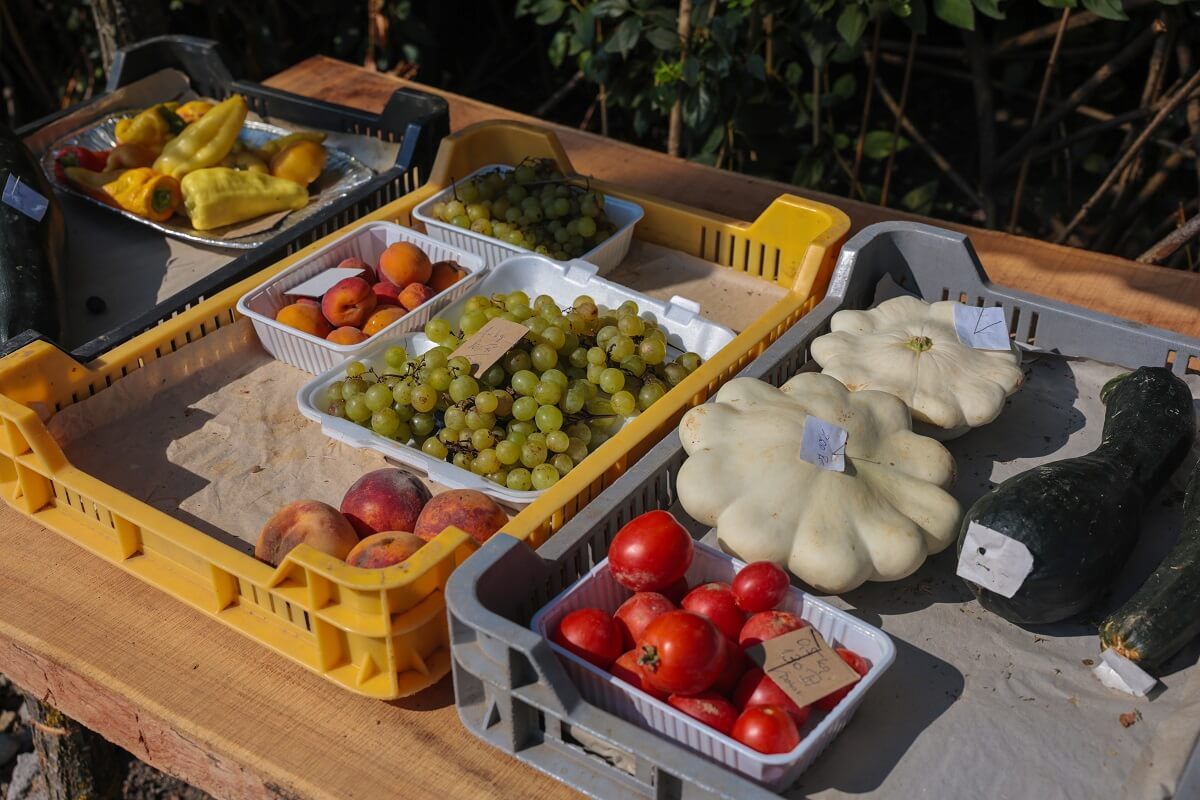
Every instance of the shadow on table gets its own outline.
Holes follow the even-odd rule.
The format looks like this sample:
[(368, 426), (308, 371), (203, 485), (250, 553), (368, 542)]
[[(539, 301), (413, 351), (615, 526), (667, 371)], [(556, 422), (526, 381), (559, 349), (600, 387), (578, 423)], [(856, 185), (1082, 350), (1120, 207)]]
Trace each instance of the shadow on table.
[(439, 710), (454, 705), (454, 698), (452, 676), (448, 674), (436, 684), (409, 697), (388, 701), (387, 704), (399, 709), (407, 711), (423, 712)]
[(826, 751), (785, 796), (791, 798), (799, 798), (827, 789), (857, 794), (873, 791), (879, 787), (911, 746), (963, 693), (964, 676), (952, 665), (897, 638), (893, 638), (896, 649), (896, 660), (866, 697), (856, 714), (838, 738), (837, 745)]

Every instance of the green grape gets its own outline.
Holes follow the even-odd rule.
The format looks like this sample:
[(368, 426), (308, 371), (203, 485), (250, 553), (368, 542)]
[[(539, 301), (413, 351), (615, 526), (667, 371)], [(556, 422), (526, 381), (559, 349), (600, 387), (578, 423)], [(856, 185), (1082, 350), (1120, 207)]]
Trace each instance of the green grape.
[(429, 437), (421, 444), (421, 450), (426, 454), (435, 458), (444, 459), (448, 453), (448, 451), (444, 444), (436, 437)]
[(518, 420), (524, 421), (533, 419), (538, 409), (538, 402), (532, 397), (521, 397), (514, 401), (512, 409), (512, 415)]
[[(589, 362), (588, 357), (589, 351), (581, 347), (577, 347), (569, 355), (568, 360), (571, 366), (578, 368), (585, 368)], [(603, 356), (603, 351), (599, 351), (602, 358)], [(600, 348), (592, 348), (598, 350)]]
[(689, 373), (693, 372), (701, 365), (701, 359), (699, 355), (693, 352), (686, 352), (677, 358), (675, 361), (688, 370)]
[(637, 404), (635, 397), (630, 391), (618, 391), (611, 396), (611, 404), (614, 412), (624, 417), (632, 416), (636, 410)]
[(626, 315), (631, 314), (636, 316), (639, 312), (639, 308), (634, 300), (625, 300), (616, 309), (618, 315)]
[(529, 370), (521, 370), (512, 375), (511, 384), (513, 390), (524, 397), (531, 396), (535, 390), (538, 382), (538, 378), (536, 374)]
[(626, 336), (633, 337), (641, 336), (645, 329), (644, 322), (639, 317), (632, 315), (627, 315), (619, 318), (618, 325), (618, 329), (620, 333)]
[(385, 352), (385, 361), (388, 366), (394, 369), (402, 369), (408, 358), (405, 348), (401, 346), (389, 346)]
[(457, 356), (447, 360), (446, 366), (455, 376), (471, 375), (471, 364), (468, 358), (461, 356)]
[(436, 429), (436, 420), (432, 413), (428, 412), (421, 412), (423, 413), (414, 414), (409, 423), (412, 433), (417, 437), (424, 437), (429, 435)]
[(521, 462), (525, 467), (532, 468), (542, 463), (546, 460), (548, 452), (544, 444), (539, 442), (527, 441), (522, 447)]
[(563, 392), (562, 388), (557, 382), (545, 381), (539, 381), (534, 390), (533, 397), (539, 404), (546, 405), (554, 405), (558, 403), (562, 396)]
[(601, 398), (597, 398), (586, 401), (585, 408), (590, 415), (603, 417), (612, 416), (615, 412), (609, 399)]
[(516, 305), (530, 306), (531, 302), (527, 293), (521, 290), (517, 290), (507, 294), (507, 302), (509, 306)]
[(545, 405), (536, 410), (535, 419), (538, 429), (546, 433), (559, 430), (563, 423), (563, 415), (560, 409), (552, 405)]
[(471, 224), (470, 218), (465, 213), (452, 218), (449, 224), (462, 228), (469, 228)]
[(372, 414), (371, 410), (367, 405), (363, 395), (355, 395), (345, 400), (345, 410), (346, 418), (356, 422), (363, 422), (370, 418)]
[(399, 375), (388, 374), (383, 377), (382, 382), (385, 385), (390, 389), (400, 382), (401, 378)]
[(348, 377), (358, 377), (363, 375), (367, 370), (367, 366), (360, 361), (351, 361), (345, 368), (345, 372)]
[[(472, 432), (471, 442), (472, 446), (478, 451), (482, 451), (491, 447), (496, 443), (489, 429), (477, 429)], [(493, 471), (489, 469), (485, 471)]]
[(662, 383), (658, 381), (647, 381), (638, 393), (638, 405), (641, 410), (645, 410), (662, 397), (665, 393), (665, 389)]
[(527, 440), (527, 433), (523, 431), (517, 431), (509, 430), (507, 433), (507, 440), (512, 442), (521, 447)]
[(622, 389), (625, 383), (625, 375), (618, 369), (609, 367), (603, 370), (599, 377), (598, 384), (602, 390), (610, 394), (616, 393)]
[(647, 365), (657, 365), (663, 363), (666, 355), (666, 348), (664, 343), (660, 339), (654, 338), (646, 338), (638, 344), (638, 354), (644, 361)]
[(488, 431), (492, 428), (496, 421), (496, 416), (492, 413), (481, 412), (476, 409), (472, 409), (466, 412), (465, 419), (466, 425), (469, 430), (474, 431), (483, 430)]
[(344, 418), (345, 416), (345, 401), (339, 397), (329, 398), (326, 409), (326, 413), (332, 416)]
[(485, 475), (486, 479), (501, 486), (506, 486), (508, 471), (502, 468)]
[(581, 411), (586, 401), (586, 396), (583, 391), (572, 388), (565, 393), (561, 401), (561, 406), (563, 411), (568, 414), (575, 414)]
[(445, 216), (446, 202), (439, 201), (433, 204), (431, 211), (434, 217), (441, 219)]
[(473, 471), (480, 471), (484, 474), (496, 471), (500, 468), (501, 464), (496, 451), (489, 447), (480, 450), (474, 461), (473, 468), (479, 468)]
[(386, 437), (392, 437), (400, 427), (401, 423), (395, 411), (388, 407), (373, 411), (370, 420), (371, 429), (376, 433)]
[(481, 311), (493, 304), (492, 300), (486, 296), (480, 295), (472, 295), (465, 301), (463, 306), (465, 311)]
[(494, 233), (493, 225), (491, 221), (487, 219), (478, 219), (471, 222), (470, 229), (474, 232), (482, 234), (486, 236), (492, 236)]
[(685, 367), (677, 363), (669, 363), (663, 369), (664, 377), (670, 386), (676, 386), (687, 377), (688, 373)]
[[(616, 337), (621, 334), (614, 321), (614, 324), (602, 324), (596, 335), (597, 345), (602, 348), (606, 349), (608, 344)], [(604, 323), (606, 318), (601, 318), (599, 322)]]
[(495, 388), (502, 387), (506, 380), (506, 374), (502, 365), (495, 364), (486, 371), (482, 377), (482, 381), (485, 385)]
[(632, 338), (619, 333), (610, 343), (607, 350), (612, 360), (618, 363), (633, 355), (636, 348), (636, 346)]
[(565, 198), (561, 197), (557, 197), (554, 201), (552, 208), (555, 215), (559, 217), (564, 216), (570, 212), (570, 202)]
[(482, 220), (490, 220), (490, 212), (488, 208), (481, 204), (477, 203), (473, 203), (466, 207), (466, 212), (471, 221)]
[(550, 382), (558, 384), (564, 391), (568, 388), (569, 381), (565, 373), (556, 368), (552, 368), (543, 372), (541, 378), (542, 382)]
[(468, 398), (472, 397), (479, 392), (479, 386), (477, 381), (469, 375), (460, 375), (451, 381), (449, 388), (449, 394), (451, 399), (456, 403), (463, 402)]
[(561, 430), (554, 430), (546, 434), (545, 438), (547, 447), (551, 452), (558, 453), (564, 453), (568, 449), (570, 441), (568, 434)]
[(365, 402), (371, 411), (378, 411), (385, 408), (389, 408), (393, 402), (392, 392), (386, 385), (380, 384), (376, 384), (369, 387), (364, 395)]
[(560, 358), (569, 354), (579, 347), (580, 343), (579, 335), (566, 329), (564, 342), (562, 347), (558, 348), (560, 354)]
[(430, 370), (428, 381), (431, 386), (436, 390), (440, 392), (446, 391), (451, 386), (452, 378), (450, 371), (444, 367), (439, 367)]
[(501, 463), (506, 466), (514, 464), (519, 460), (521, 453), (521, 447), (519, 443), (506, 439), (497, 442), (495, 446), (495, 451)]
[(494, 412), (497, 416), (506, 418), (511, 416), (514, 398), (506, 391), (497, 390), (494, 394), (497, 401), (497, 406)]
[(449, 323), (443, 319), (437, 318), (433, 318), (427, 322), (424, 328), (424, 332), (429, 339), (436, 342), (440, 341), (451, 333), (451, 327)]
[(568, 455), (564, 453), (556, 454), (551, 460), (551, 464), (560, 475), (564, 475), (574, 468), (575, 464), (574, 460)]
[(601, 366), (605, 365), (607, 361), (607, 356), (604, 350), (598, 346), (594, 346), (587, 351), (586, 357), (589, 364)]
[(431, 370), (441, 368), (445, 368), (447, 364), (447, 348), (440, 346), (432, 349), (422, 356), (422, 361), (424, 369)]
[(560, 350), (565, 346), (567, 339), (566, 333), (560, 327), (554, 326), (550, 326), (544, 331), (543, 336), (546, 345), (554, 349), (555, 351)]
[(444, 412), (443, 422), (446, 428), (456, 431), (464, 429), (466, 426), (464, 410), (458, 406), (452, 406)]
[(467, 429), (469, 430), (460, 430), (457, 434), (457, 442), (460, 444), (469, 446), (473, 432), (474, 431)]
[(524, 324), (529, 328), (530, 333), (527, 335), (526, 340), (535, 344), (540, 343), (542, 334), (548, 326), (548, 322), (539, 316), (529, 318)]
[(589, 304), (595, 307), (595, 300), (589, 295), (577, 295), (572, 302), (572, 306), (577, 309), (586, 304)]
[(465, 336), (470, 336), (476, 332), (485, 325), (488, 320), (483, 311), (471, 311), (463, 314), (459, 320), (459, 327)]
[(531, 472), (531, 481), (532, 485), (535, 490), (544, 490), (549, 488), (555, 484), (559, 479), (559, 472), (550, 464), (543, 463), (534, 467)]
[(620, 366), (623, 371), (631, 373), (634, 376), (640, 378), (644, 375), (647, 369), (647, 364), (639, 355), (632, 355), (621, 362)]
[(546, 438), (545, 433), (535, 430), (528, 434), (527, 441), (543, 445), (543, 447), (546, 443)]
[(565, 454), (571, 458), (574, 463), (579, 463), (588, 453), (587, 445), (580, 439), (572, 435), (569, 440), (570, 442)]
[(533, 368), (539, 371), (544, 371), (552, 368), (556, 366), (558, 361), (558, 355), (555, 349), (547, 344), (538, 344), (532, 350), (530, 355)]
[(595, 384), (599, 384), (600, 377), (606, 370), (605, 365), (589, 364), (586, 371), (586, 378), (588, 383)]
[(336, 380), (327, 387), (327, 395), (331, 400), (335, 399), (339, 400), (343, 399), (344, 380)]
[(581, 441), (585, 448), (590, 444), (592, 433), (591, 429), (584, 421), (579, 421), (571, 424), (565, 429), (569, 436), (577, 439)]
[(418, 413), (409, 405), (404, 405), (396, 404), (393, 408), (402, 422), (409, 422)]
[(627, 376), (623, 389), (636, 397), (643, 385), (642, 379), (634, 376)]
[(358, 377), (351, 377), (342, 382), (342, 389), (341, 391), (342, 399), (347, 400), (354, 396), (364, 393), (368, 387), (365, 381)]
[(529, 491), (532, 487), (531, 475), (528, 469), (520, 468), (516, 468), (509, 471), (506, 482), (509, 489), (516, 491)]
[(471, 470), (473, 462), (472, 456), (464, 452), (456, 452), (452, 459), (452, 463), (456, 466), (463, 469)]
[(411, 396), (411, 404), (414, 409), (419, 412), (427, 412), (432, 410), (437, 405), (438, 397), (438, 393), (433, 387), (426, 384), (422, 384), (413, 388)]
[(522, 304), (518, 304), (509, 306), (509, 313), (511, 313), (517, 321), (523, 323), (533, 317), (533, 311), (528, 305)]
[(599, 316), (599, 311), (594, 301), (589, 296), (581, 296), (573, 302), (573, 309), (583, 318), (585, 322), (591, 323), (597, 320)]
[(437, 439), (447, 445), (457, 443), (459, 431), (448, 428), (444, 428), (439, 430), (436, 436)]
[(479, 198), (479, 193), (478, 188), (473, 181), (455, 187), (455, 192), (458, 198), (465, 204), (474, 204)]
[(482, 412), (495, 412), (499, 404), (495, 394), (490, 391), (481, 391), (475, 398), (475, 405), (476, 409)]

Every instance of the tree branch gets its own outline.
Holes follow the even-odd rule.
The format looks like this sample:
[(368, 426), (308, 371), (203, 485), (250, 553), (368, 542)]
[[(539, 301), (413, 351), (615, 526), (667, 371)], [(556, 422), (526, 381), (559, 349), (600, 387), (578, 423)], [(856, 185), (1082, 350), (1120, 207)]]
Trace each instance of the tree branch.
[(1200, 235), (1200, 214), (1194, 216), (1174, 231), (1142, 253), (1136, 260), (1141, 263), (1154, 264), (1159, 263), (1167, 259), (1198, 235)]
[[(678, 81), (677, 86), (677, 96), (671, 107), (669, 117), (667, 151), (669, 155), (679, 157), (681, 152), (682, 112), (682, 99), (683, 81)], [(688, 54), (688, 45), (690, 37), (692, 4), (691, 0), (680, 0), (677, 18), (677, 29), (680, 45), (680, 64), (684, 63)]]
[(863, 156), (865, 139), (870, 113), (874, 90), (879, 51), (881, 29), (882, 25), (881, 21), (878, 17), (875, 22), (871, 52), (868, 58), (868, 78), (860, 124), (860, 128), (855, 148), (855, 156), (850, 176), (851, 186), (851, 197), (856, 192), (865, 200), (865, 194), (858, 180)]
[(994, 115), (994, 104), (989, 74), (989, 57), (987, 48), (976, 32), (963, 30), (962, 34), (968, 55), (973, 82), (977, 132), (979, 143), (979, 192), (984, 202), (984, 226), (989, 229), (995, 229), (995, 203), (989, 190), (989, 177), (992, 173), (992, 163), (996, 154), (996, 139)]
[[(884, 174), (879, 205), (886, 207), (891, 175), (897, 150), (896, 146), (900, 127), (905, 119), (905, 110), (911, 78), (918, 36), (915, 31), (911, 34), (902, 83), (900, 101), (893, 109), (895, 119), (892, 131), (892, 139)], [(885, 90), (881, 80), (876, 76), (882, 97)]]

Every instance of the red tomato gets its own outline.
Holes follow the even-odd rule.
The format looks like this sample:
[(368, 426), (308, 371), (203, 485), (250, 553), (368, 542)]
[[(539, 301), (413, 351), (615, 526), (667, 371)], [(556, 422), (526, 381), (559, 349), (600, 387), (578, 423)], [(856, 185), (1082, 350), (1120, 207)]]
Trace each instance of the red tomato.
[(622, 644), (621, 633), (609, 615), (602, 610), (589, 608), (572, 611), (562, 619), (553, 638), (555, 642), (572, 653), (603, 669), (607, 668), (622, 652)]
[[(869, 670), (870, 666), (869, 662), (854, 652), (842, 647), (834, 647), (836, 653), (853, 669), (861, 676), (865, 676)], [(813, 704), (819, 709), (826, 712), (831, 711), (851, 690), (857, 681), (818, 700)]]
[(638, 592), (626, 600), (617, 610), (614, 615), (614, 621), (622, 633), (625, 648), (633, 648), (645, 629), (654, 619), (663, 614), (676, 609), (676, 605), (660, 593), (653, 592)]
[(730, 734), (739, 715), (737, 709), (725, 698), (712, 690), (695, 695), (670, 694), (668, 702), (671, 706), (726, 735)]
[(620, 584), (634, 591), (657, 591), (665, 588), (683, 577), (693, 558), (694, 546), (690, 535), (668, 511), (656, 510), (638, 516), (627, 524), (616, 534), (608, 552), (610, 571)]
[(686, 578), (681, 577), (669, 586), (660, 590), (660, 593), (676, 604), (680, 603), (689, 590)]
[(790, 587), (790, 582), (787, 572), (772, 562), (760, 561), (749, 564), (737, 573), (732, 582), (732, 591), (739, 607), (747, 613), (756, 613), (774, 609), (786, 596)]
[(736, 740), (760, 752), (767, 754), (780, 754), (789, 752), (799, 744), (800, 736), (797, 728), (790, 715), (782, 708), (768, 705), (751, 707), (742, 712), (735, 722), (731, 735)]
[(683, 609), (692, 611), (708, 618), (728, 640), (736, 641), (746, 619), (745, 613), (740, 610), (729, 585), (722, 582), (711, 582), (700, 585), (689, 592), (680, 604)]
[(758, 706), (774, 706), (782, 708), (790, 714), (797, 728), (802, 727), (810, 716), (811, 706), (800, 707), (760, 668), (756, 666), (746, 671), (732, 694), (733, 703), (741, 710)]
[(638, 663), (642, 667), (648, 683), (665, 692), (683, 694), (696, 694), (709, 688), (719, 676), (725, 663), (725, 641), (712, 623), (704, 617), (689, 611), (677, 610), (661, 615), (648, 626), (638, 643)]
[(713, 684), (712, 689), (727, 696), (731, 695), (743, 675), (751, 663), (740, 648), (730, 640), (726, 640), (726, 659), (721, 674)]
[(646, 692), (657, 699), (665, 701), (668, 699), (668, 694), (660, 691), (650, 685), (646, 682), (644, 673), (637, 662), (637, 650), (629, 650), (623, 654), (615, 661), (610, 669), (611, 674), (629, 684)]
[(807, 623), (792, 614), (782, 611), (763, 611), (755, 614), (748, 619), (739, 634), (737, 639), (740, 646), (744, 649), (751, 646), (801, 628), (806, 627)]

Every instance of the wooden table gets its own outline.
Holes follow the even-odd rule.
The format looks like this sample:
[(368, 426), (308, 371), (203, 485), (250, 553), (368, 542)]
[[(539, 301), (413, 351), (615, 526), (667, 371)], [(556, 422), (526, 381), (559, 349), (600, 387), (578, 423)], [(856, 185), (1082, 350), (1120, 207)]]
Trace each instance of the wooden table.
[[(527, 800), (576, 796), (572, 791), (473, 739), (457, 722), (449, 680), (409, 701), (385, 703), (355, 697), (160, 593), (4, 507), (0, 515), (0, 670), (26, 689), (151, 764), (221, 797), (436, 798), (522, 797)], [(970, 230), (984, 264), (997, 282), (1200, 337), (1200, 277), (997, 233)], [(575, 130), (559, 128), (563, 142), (577, 169), (736, 217), (751, 219), (782, 191), (817, 196), (784, 185), (705, 168)], [(400, 81), (326, 58), (313, 58), (274, 77), (268, 84), (327, 100), (378, 110)], [(519, 114), (444, 92), (449, 101), (454, 129), (486, 118), (520, 118)], [(856, 227), (905, 215), (834, 197), (819, 197), (848, 211)]]

